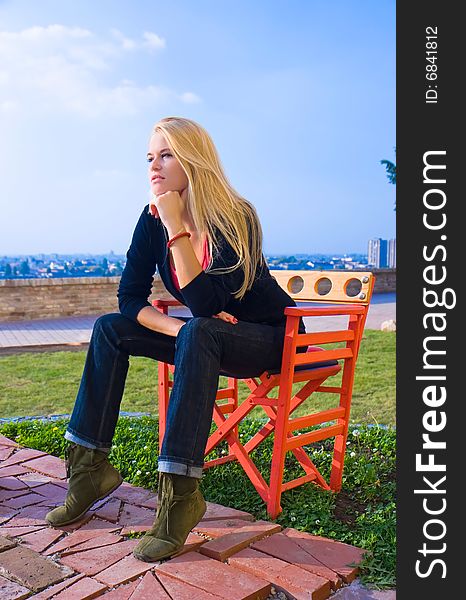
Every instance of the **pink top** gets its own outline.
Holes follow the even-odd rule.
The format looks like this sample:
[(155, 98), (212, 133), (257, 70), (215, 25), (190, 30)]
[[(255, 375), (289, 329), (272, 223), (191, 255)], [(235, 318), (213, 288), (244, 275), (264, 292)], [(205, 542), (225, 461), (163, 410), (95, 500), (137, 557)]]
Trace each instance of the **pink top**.
[[(209, 264), (210, 260), (209, 250), (207, 237), (206, 237), (204, 245), (203, 260), (201, 266), (204, 271)], [(171, 274), (173, 283), (176, 289), (180, 290), (180, 288), (175, 268), (171, 261), (170, 262)]]

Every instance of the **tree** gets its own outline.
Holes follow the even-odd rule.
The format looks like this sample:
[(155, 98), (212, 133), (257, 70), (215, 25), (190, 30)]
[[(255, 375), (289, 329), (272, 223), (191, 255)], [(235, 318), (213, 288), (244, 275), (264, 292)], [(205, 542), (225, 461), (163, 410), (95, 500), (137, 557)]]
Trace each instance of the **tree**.
[[(390, 184), (396, 185), (396, 164), (388, 160), (384, 159), (379, 162), (384, 166), (385, 166), (386, 172), (387, 177)], [(395, 205), (394, 210), (396, 210), (396, 202)], [(396, 155), (396, 148), (394, 148), (395, 152)]]
[(25, 259), (25, 261), (22, 261), (20, 267), (20, 272), (22, 275), (26, 275), (30, 274), (30, 268), (28, 263)]

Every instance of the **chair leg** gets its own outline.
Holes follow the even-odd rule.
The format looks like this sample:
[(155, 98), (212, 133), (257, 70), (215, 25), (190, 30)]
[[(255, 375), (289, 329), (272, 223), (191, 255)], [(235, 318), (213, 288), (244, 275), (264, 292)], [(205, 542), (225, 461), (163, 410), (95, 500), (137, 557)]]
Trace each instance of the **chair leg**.
[(339, 492), (341, 489), (344, 464), (347, 436), (347, 425), (346, 423), (344, 434), (336, 436), (334, 444), (334, 449), (332, 461), (332, 465), (330, 479), (330, 489), (335, 492)]
[(276, 416), (273, 451), (271, 467), (271, 471), (269, 493), (269, 499), (267, 503), (267, 511), (271, 518), (275, 519), (282, 510), (280, 503), (282, 491), (282, 487), (284, 472), (284, 467), (286, 451), (287, 429), (286, 425), (288, 422), (290, 409), (289, 406), (289, 398), (291, 394), (291, 384), (289, 384), (288, 397), (288, 402), (282, 402), (280, 398)]
[(158, 364), (158, 402), (159, 424), (159, 453), (161, 450), (162, 444), (166, 428), (166, 421), (170, 391), (169, 380), (169, 364), (159, 361)]
[[(228, 378), (228, 387), (232, 389), (232, 397), (233, 401), (232, 412), (234, 412), (238, 407), (238, 380), (235, 378)], [(238, 426), (236, 426), (232, 431), (235, 436), (238, 436)], [(231, 451), (231, 447), (229, 443), (230, 452)]]
[(282, 510), (280, 502), (281, 500), (282, 486), (284, 469), (285, 455), (285, 449), (284, 444), (286, 437), (282, 438), (275, 430), (275, 436), (272, 460), (271, 467), (271, 471), (269, 491), (267, 506), (267, 511), (271, 518), (275, 519)]
[(345, 362), (342, 379), (342, 392), (340, 396), (340, 406), (345, 408), (345, 413), (343, 417), (337, 420), (338, 424), (343, 424), (343, 432), (335, 437), (334, 448), (330, 480), (330, 488), (336, 492), (340, 491), (342, 484), (342, 479), (348, 432), (352, 395), (352, 391), (354, 379), (354, 359), (350, 359)]

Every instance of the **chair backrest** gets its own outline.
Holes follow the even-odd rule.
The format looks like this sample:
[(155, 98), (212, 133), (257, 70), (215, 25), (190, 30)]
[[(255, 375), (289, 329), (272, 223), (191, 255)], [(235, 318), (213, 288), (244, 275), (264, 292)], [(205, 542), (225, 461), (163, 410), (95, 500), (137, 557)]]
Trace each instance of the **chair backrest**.
[(358, 304), (368, 305), (371, 299), (374, 285), (375, 277), (371, 272), (349, 271), (337, 271), (329, 270), (323, 271), (301, 270), (290, 271), (286, 270), (272, 270), (271, 273), (275, 278), (280, 286), (297, 302), (310, 302)]

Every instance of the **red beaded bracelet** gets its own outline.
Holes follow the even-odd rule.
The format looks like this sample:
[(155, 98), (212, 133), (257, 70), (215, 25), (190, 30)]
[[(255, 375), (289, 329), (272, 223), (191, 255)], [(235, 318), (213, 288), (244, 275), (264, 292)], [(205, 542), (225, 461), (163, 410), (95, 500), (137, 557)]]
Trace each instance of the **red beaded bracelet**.
[(173, 236), (167, 243), (167, 248), (169, 249), (174, 242), (176, 240), (181, 237), (186, 236), (189, 238), (191, 237), (191, 233), (187, 231), (183, 231)]

